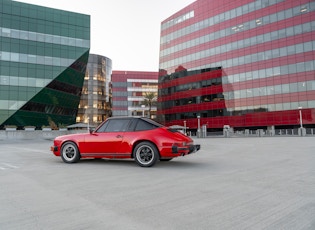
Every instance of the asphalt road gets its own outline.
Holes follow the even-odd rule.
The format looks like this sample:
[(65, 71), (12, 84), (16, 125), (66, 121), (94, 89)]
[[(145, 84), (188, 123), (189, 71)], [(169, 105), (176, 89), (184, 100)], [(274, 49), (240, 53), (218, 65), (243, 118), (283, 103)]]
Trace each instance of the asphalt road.
[(76, 164), (64, 164), (60, 158), (54, 156), (49, 150), (52, 142), (47, 140), (9, 141), (0, 140), (0, 230), (75, 229), (146, 229), (177, 229), (181, 230), (190, 229), (287, 229), (315, 229), (315, 137), (272, 137), (258, 138), (218, 138), (198, 139), (194, 140), (202, 145), (202, 150), (189, 156), (175, 159), (169, 162), (160, 162), (151, 168), (141, 168), (130, 160), (82, 160)]

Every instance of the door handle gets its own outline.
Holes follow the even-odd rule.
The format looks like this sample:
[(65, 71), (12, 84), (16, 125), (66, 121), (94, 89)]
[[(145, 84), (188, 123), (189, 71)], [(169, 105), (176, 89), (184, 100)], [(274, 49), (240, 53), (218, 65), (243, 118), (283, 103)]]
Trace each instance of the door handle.
[(116, 138), (123, 138), (123, 136), (121, 135), (117, 135)]

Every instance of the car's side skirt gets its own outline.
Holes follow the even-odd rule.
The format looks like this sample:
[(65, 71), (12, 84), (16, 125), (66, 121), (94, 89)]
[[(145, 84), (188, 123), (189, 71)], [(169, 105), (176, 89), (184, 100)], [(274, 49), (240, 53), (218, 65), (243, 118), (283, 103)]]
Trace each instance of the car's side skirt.
[(131, 153), (118, 153), (120, 154), (116, 153), (81, 153), (81, 157), (84, 158), (131, 158)]

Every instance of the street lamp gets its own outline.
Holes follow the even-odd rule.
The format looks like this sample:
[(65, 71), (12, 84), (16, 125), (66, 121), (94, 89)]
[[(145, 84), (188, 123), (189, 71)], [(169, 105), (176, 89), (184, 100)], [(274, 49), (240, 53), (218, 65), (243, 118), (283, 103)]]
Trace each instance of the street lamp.
[(198, 137), (200, 137), (200, 130), (201, 132), (200, 127), (200, 116), (197, 116), (198, 122), (198, 127), (197, 134), (198, 132)]
[(145, 105), (141, 105), (142, 111), (142, 117), (144, 117)]
[(298, 107), (299, 111), (300, 123), (301, 133), (302, 131), (303, 126), (302, 117), (302, 107)]

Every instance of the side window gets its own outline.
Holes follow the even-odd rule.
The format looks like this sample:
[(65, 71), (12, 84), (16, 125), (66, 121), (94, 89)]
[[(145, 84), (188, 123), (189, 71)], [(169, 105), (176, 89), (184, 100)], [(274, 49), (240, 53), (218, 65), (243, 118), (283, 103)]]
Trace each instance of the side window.
[(136, 127), (135, 131), (149, 130), (157, 128), (158, 127), (141, 119), (139, 119), (137, 124)]
[(108, 122), (104, 122), (106, 123), (103, 123), (101, 127), (99, 127), (96, 131), (97, 133), (101, 133), (104, 132), (104, 131), (106, 127)]
[(113, 132), (126, 131), (127, 127), (129, 123), (129, 120), (125, 120), (123, 119), (121, 120), (110, 120), (110, 121), (105, 130), (105, 132)]
[(135, 129), (135, 128), (137, 124), (138, 120), (136, 119), (131, 119), (129, 126), (127, 129), (127, 131), (131, 132), (136, 130)]
[(116, 120), (109, 120), (105, 123), (104, 124), (101, 128), (96, 131), (98, 132), (117, 132), (126, 131), (127, 128), (130, 120), (128, 119), (120, 119)]

